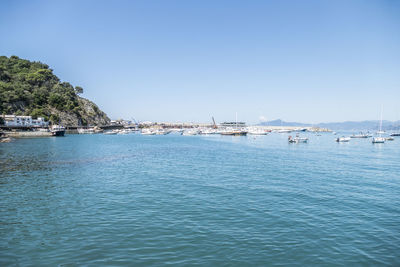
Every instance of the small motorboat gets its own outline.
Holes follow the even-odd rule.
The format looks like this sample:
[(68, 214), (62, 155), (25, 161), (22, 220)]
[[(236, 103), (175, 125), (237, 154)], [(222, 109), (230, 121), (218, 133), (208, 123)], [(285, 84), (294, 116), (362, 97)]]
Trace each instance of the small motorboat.
[(293, 138), (294, 137), (290, 136), (288, 138), (288, 142), (291, 143), (306, 143), (308, 142), (308, 138), (304, 137), (300, 137), (299, 135), (295, 135), (297, 136)]
[(386, 136), (385, 141), (393, 141), (396, 140), (392, 137), (387, 137)]
[(118, 132), (118, 130), (112, 130), (110, 131), (104, 131), (103, 134), (108, 135), (116, 135)]
[(196, 129), (189, 129), (184, 131), (183, 131), (181, 135), (186, 136), (192, 136), (200, 134), (198, 133), (200, 132)]
[(351, 136), (349, 137), (354, 138), (368, 138), (369, 137), (368, 134), (361, 133), (359, 134), (354, 134)]
[(344, 137), (338, 137), (336, 140), (336, 142), (349, 142), (351, 138), (350, 137), (346, 137), (342, 136)]

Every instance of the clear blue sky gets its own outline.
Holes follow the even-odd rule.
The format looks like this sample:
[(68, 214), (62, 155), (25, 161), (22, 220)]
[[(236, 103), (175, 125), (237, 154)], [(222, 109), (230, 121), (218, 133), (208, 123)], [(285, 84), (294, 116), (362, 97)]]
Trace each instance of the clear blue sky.
[(120, 118), (157, 121), (210, 121), (213, 115), (217, 121), (234, 120), (237, 111), (239, 119), (255, 124), (261, 116), (269, 120), (280, 118), (288, 121), (317, 122), (374, 119), (379, 119), (380, 105), (384, 106), (384, 119), (393, 120), (400, 119), (400, 1), (371, 0), (261, 1), (170, 1), (166, 0), (122, 1), (4, 1), (0, 1), (0, 54), (8, 56), (12, 55), (49, 64), (60, 79), (85, 88), (84, 96), (94, 101), (112, 118)]

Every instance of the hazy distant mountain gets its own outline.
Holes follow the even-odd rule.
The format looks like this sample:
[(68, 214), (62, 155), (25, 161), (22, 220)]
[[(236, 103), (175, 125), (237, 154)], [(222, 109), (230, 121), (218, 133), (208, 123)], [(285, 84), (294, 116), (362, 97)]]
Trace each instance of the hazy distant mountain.
[(260, 123), (259, 125), (266, 126), (311, 126), (311, 124), (304, 123), (292, 122), (286, 122), (282, 120), (278, 119), (276, 120), (265, 122)]
[[(342, 122), (322, 123), (314, 124), (294, 122), (286, 122), (279, 119), (271, 121), (261, 123), (258, 125), (269, 126), (314, 126), (324, 128), (328, 128), (334, 130), (377, 130), (379, 127), (379, 121), (375, 120), (365, 121), (350, 121)], [(382, 124), (384, 130), (400, 130), (400, 121), (383, 121)]]

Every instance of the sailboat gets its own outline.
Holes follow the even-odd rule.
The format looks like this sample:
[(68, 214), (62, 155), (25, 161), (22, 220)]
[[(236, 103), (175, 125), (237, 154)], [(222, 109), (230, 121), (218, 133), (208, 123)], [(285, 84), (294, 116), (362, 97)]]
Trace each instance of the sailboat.
[(383, 107), (381, 107), (381, 111), (380, 124), (379, 131), (377, 132), (379, 136), (372, 139), (372, 143), (385, 143), (385, 138), (380, 135), (385, 132), (382, 131), (382, 113)]

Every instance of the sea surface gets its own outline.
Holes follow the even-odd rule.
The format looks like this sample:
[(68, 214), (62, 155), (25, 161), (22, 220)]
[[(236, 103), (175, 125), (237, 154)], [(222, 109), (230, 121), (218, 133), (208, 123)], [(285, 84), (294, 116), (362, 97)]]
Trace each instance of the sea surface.
[(326, 266), (381, 265), (400, 266), (400, 138), (384, 144), (373, 145), (370, 139), (353, 139), (348, 143), (336, 143), (332, 134), (302, 134), (310, 138), (309, 144), (287, 144), (287, 134), (271, 134), (267, 136), (230, 137), (226, 136), (183, 136), (172, 134), (164, 136), (120, 135), (70, 135), (54, 138), (18, 139), (11, 143), (0, 144), (0, 266), (158, 266), (166, 264), (173, 266), (268, 266), (275, 265)]

